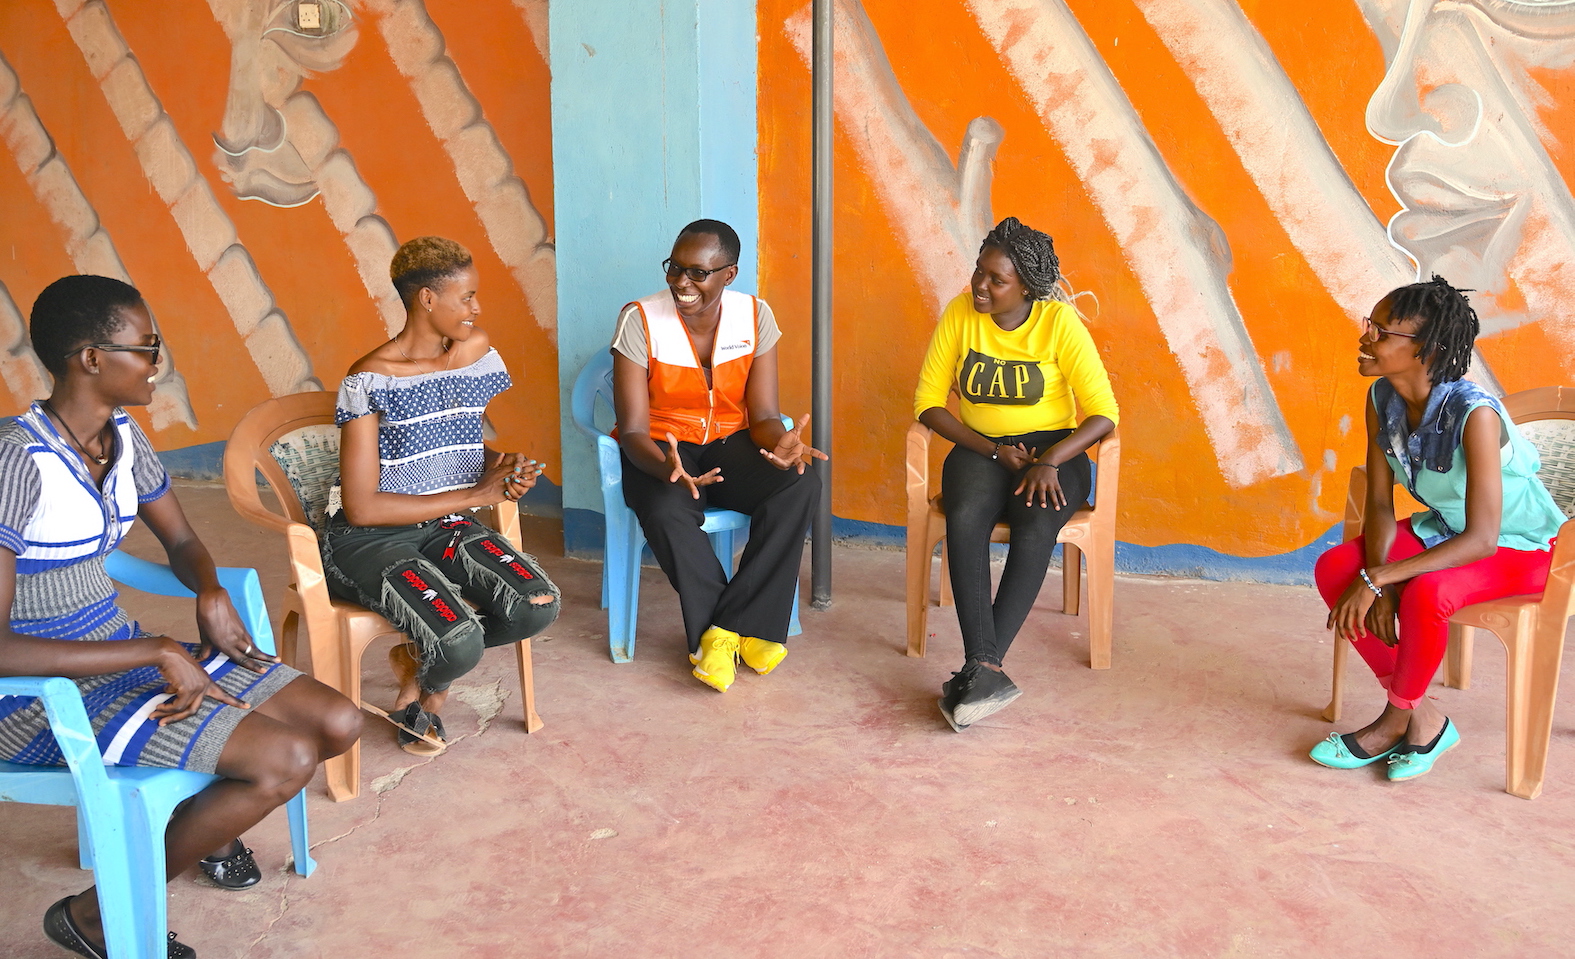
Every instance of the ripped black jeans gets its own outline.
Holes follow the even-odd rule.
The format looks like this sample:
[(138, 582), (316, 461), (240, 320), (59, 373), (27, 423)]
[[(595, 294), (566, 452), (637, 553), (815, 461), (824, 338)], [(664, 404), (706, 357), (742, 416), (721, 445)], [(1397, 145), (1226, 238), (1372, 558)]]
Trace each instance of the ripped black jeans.
[(515, 643), (536, 635), (558, 618), (561, 594), (534, 558), (507, 541), (501, 534), (467, 516), (453, 515), (410, 526), (384, 527), (353, 527), (344, 520), (342, 512), (330, 520), (321, 545), (328, 589), (336, 596), (371, 608), (406, 633), (420, 651), (419, 683), (424, 692), (442, 692), (477, 665), (485, 648)]

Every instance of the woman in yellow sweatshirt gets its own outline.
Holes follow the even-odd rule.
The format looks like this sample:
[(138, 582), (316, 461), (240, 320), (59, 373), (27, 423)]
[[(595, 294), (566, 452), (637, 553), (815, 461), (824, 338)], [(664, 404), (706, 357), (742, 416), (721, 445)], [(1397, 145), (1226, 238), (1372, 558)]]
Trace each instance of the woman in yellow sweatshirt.
[[(1050, 237), (1008, 216), (985, 237), (968, 290), (947, 305), (932, 337), (914, 400), (917, 419), (956, 445), (942, 467), (942, 499), (946, 518), (951, 580), (966, 657), (964, 667), (942, 686), (941, 713), (957, 731), (1011, 703), (1021, 692), (1002, 671), (1002, 660), (1042, 585), (1060, 529), (1089, 496), (1092, 474), (1085, 450), (1115, 429), (1119, 412), (1097, 349), (1076, 311), (1058, 297), (1059, 265)], [(1008, 558), (993, 604), (990, 595), (989, 542), (994, 525), (1004, 520), (1012, 528)], [(954, 390), (960, 395), (960, 418), (946, 410), (947, 394)]]

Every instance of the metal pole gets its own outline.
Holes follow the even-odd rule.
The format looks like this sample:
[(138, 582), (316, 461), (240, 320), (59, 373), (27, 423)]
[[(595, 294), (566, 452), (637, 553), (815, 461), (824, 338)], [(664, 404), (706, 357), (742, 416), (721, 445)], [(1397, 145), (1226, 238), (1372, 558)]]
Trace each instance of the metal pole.
[(831, 606), (833, 466), (834, 462), (832, 300), (833, 199), (833, 0), (812, 0), (812, 148), (813, 152), (812, 205), (812, 436), (815, 446), (833, 457), (815, 464), (822, 486), (820, 503), (812, 525), (811, 607), (819, 610)]

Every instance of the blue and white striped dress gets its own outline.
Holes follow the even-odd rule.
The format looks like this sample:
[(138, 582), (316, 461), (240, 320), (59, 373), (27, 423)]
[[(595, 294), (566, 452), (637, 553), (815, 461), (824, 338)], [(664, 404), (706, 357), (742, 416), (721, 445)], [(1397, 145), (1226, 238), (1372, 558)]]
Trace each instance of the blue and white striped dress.
[[(114, 410), (115, 458), (101, 485), (97, 485), (81, 460), (36, 403), (26, 413), (0, 427), (0, 546), (16, 554), (16, 587), (9, 620), (14, 633), (64, 640), (112, 641), (147, 635), (117, 604), (118, 592), (104, 570), (104, 557), (117, 547), (134, 522), (141, 504), (155, 501), (169, 492), (170, 480), (143, 431), (122, 409)], [(205, 699), (197, 714), (161, 728), (148, 715), (167, 698), (164, 678), (154, 666), (76, 680), (107, 765), (177, 768), (213, 773), (226, 740), (247, 712)], [(0, 759), (33, 765), (59, 765), (63, 760), (39, 702), (32, 697), (0, 696)], [(255, 707), (301, 673), (278, 665), (262, 676), (240, 667), (215, 650), (202, 664), (220, 687)]]

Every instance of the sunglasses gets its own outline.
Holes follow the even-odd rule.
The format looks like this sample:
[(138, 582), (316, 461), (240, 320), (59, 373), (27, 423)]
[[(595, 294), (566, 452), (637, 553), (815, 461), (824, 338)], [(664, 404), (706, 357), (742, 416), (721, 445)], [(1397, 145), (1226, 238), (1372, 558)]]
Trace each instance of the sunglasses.
[(1421, 334), (1411, 334), (1382, 328), (1373, 323), (1370, 317), (1363, 317), (1364, 335), (1372, 335), (1376, 341), (1387, 336), (1393, 336), (1410, 339), (1417, 338)]
[(106, 352), (131, 352), (148, 354), (150, 363), (156, 366), (160, 359), (162, 347), (162, 340), (160, 336), (155, 335), (152, 344), (90, 343), (76, 348), (64, 355), (68, 358), (77, 354), (83, 350), (91, 348)]
[(709, 276), (727, 269), (737, 263), (726, 264), (722, 267), (710, 270), (706, 270), (695, 267), (683, 267), (675, 264), (670, 257), (662, 262), (663, 270), (668, 278), (672, 278), (681, 274), (686, 276), (692, 281), (696, 283), (704, 282)]

